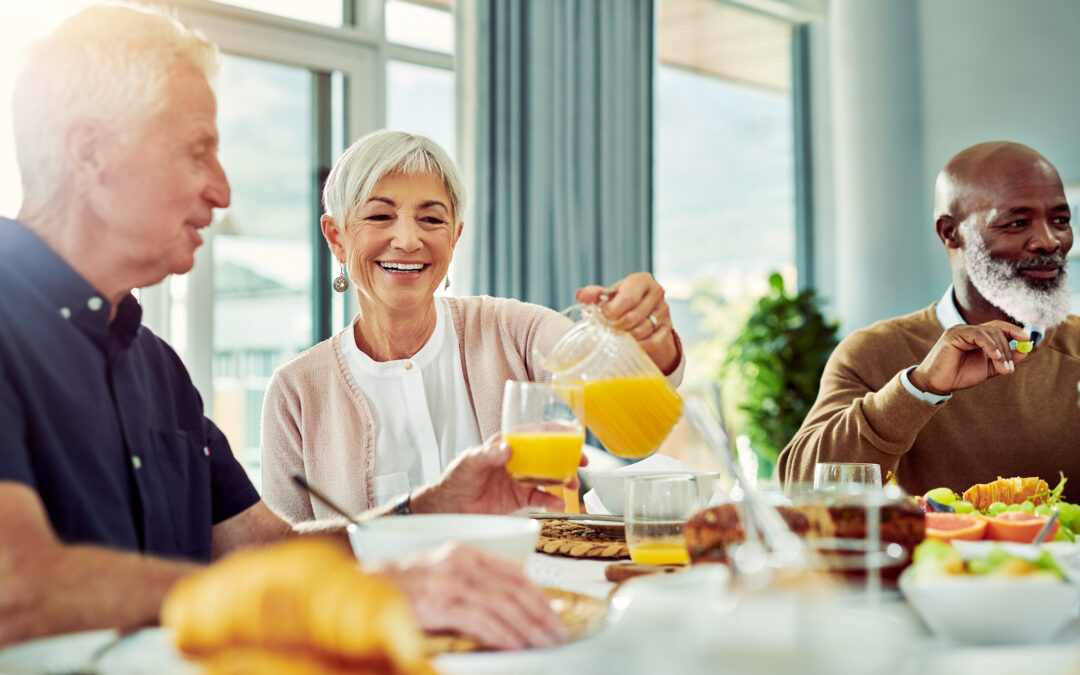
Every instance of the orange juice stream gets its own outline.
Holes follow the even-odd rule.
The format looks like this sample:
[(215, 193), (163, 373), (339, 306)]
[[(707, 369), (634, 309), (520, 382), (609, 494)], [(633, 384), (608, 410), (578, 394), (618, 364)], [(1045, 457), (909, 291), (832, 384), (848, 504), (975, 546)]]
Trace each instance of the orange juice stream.
[(584, 436), (582, 431), (572, 430), (568, 431), (543, 431), (509, 432), (504, 435), (504, 440), (511, 446), (512, 456), (506, 468), (516, 480), (538, 484), (563, 484), (572, 480), (578, 468)]
[(623, 458), (638, 459), (651, 454), (663, 441), (681, 415), (682, 400), (667, 379), (657, 374), (618, 377), (596, 381), (567, 383), (584, 385), (585, 423), (611, 453)]

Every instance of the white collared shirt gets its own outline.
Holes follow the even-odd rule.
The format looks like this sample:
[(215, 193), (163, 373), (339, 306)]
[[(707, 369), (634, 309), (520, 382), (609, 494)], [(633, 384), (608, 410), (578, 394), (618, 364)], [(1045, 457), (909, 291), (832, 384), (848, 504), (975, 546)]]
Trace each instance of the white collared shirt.
[[(430, 338), (412, 358), (377, 363), (357, 347), (353, 331), (344, 331), (340, 337), (340, 346), (352, 375), (371, 408), (376, 435), (375, 450), (375, 485), (377, 501), (381, 505), (400, 495), (403, 489), (415, 488), (437, 479), (446, 465), (466, 448), (481, 444), (480, 432), (469, 397), (462, 368), (457, 335), (453, 325), (447, 300), (442, 297), (435, 297), (436, 325)], [(408, 485), (402, 482), (407, 475)]]

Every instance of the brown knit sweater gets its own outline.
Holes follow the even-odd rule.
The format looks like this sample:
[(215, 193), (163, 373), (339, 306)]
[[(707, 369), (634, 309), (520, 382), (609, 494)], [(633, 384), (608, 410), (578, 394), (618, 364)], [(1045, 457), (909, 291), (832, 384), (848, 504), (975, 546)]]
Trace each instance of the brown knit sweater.
[(997, 376), (973, 388), (955, 392), (951, 399), (937, 406), (917, 399), (903, 388), (898, 373), (921, 362), (943, 332), (933, 305), (916, 313), (876, 323), (843, 339), (826, 366), (818, 398), (799, 431), (779, 457), (779, 470), (782, 481), (812, 481), (816, 462), (879, 462), (884, 473), (892, 470), (901, 486), (911, 494), (922, 494), (930, 488), (944, 486), (960, 492), (976, 483), (992, 481), (999, 476), (1040, 476), (1054, 487), (1062, 470), (1069, 479), (1065, 492), (1068, 501), (1080, 501), (1080, 414), (1077, 385), (1080, 380), (1080, 317), (1070, 315), (1064, 324), (1048, 332), (1043, 342), (1011, 375)]

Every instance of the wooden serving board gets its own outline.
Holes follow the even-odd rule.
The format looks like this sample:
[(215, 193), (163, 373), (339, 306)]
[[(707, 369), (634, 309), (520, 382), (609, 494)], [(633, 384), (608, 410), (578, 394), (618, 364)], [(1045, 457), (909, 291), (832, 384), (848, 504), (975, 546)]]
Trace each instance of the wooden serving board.
[(630, 557), (625, 539), (608, 535), (583, 524), (554, 519), (543, 522), (537, 545), (537, 550), (544, 553), (579, 558), (614, 559), (625, 559)]
[[(541, 588), (552, 609), (559, 617), (570, 636), (571, 641), (580, 639), (595, 632), (602, 624), (606, 615), (607, 605), (605, 600), (566, 590), (551, 588)], [(480, 645), (470, 638), (457, 635), (425, 635), (424, 646), (429, 657), (445, 653), (458, 653), (483, 651)]]

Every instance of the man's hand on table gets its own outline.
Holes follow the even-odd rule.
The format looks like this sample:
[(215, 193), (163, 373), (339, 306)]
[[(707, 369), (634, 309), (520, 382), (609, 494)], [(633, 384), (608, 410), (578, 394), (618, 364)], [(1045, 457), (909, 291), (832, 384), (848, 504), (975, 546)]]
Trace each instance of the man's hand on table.
[(365, 569), (390, 577), (408, 597), (423, 629), (429, 632), (452, 632), (467, 635), (487, 647), (504, 650), (551, 646), (566, 641), (567, 632), (543, 595), (513, 563), (462, 544), (448, 544), (431, 551), (393, 562), (366, 564)]
[(1031, 338), (1019, 327), (1004, 321), (997, 320), (979, 325), (957, 325), (946, 330), (923, 361), (909, 376), (911, 384), (921, 391), (942, 396), (977, 385), (994, 376), (1009, 374), (1015, 371), (1015, 365), (1030, 356), (1009, 348), (1009, 340), (1026, 341)]
[[(542, 509), (561, 511), (566, 507), (563, 496), (550, 493), (515, 481), (505, 467), (512, 454), (510, 448), (497, 433), (482, 446), (469, 449), (450, 464), (438, 482), (419, 489), (411, 498), (410, 509), (415, 513), (435, 513), (440, 512), (505, 514), (524, 509), (535, 511)], [(573, 491), (579, 486), (576, 478), (567, 487)], [(583, 453), (580, 465), (585, 466), (588, 460)]]

